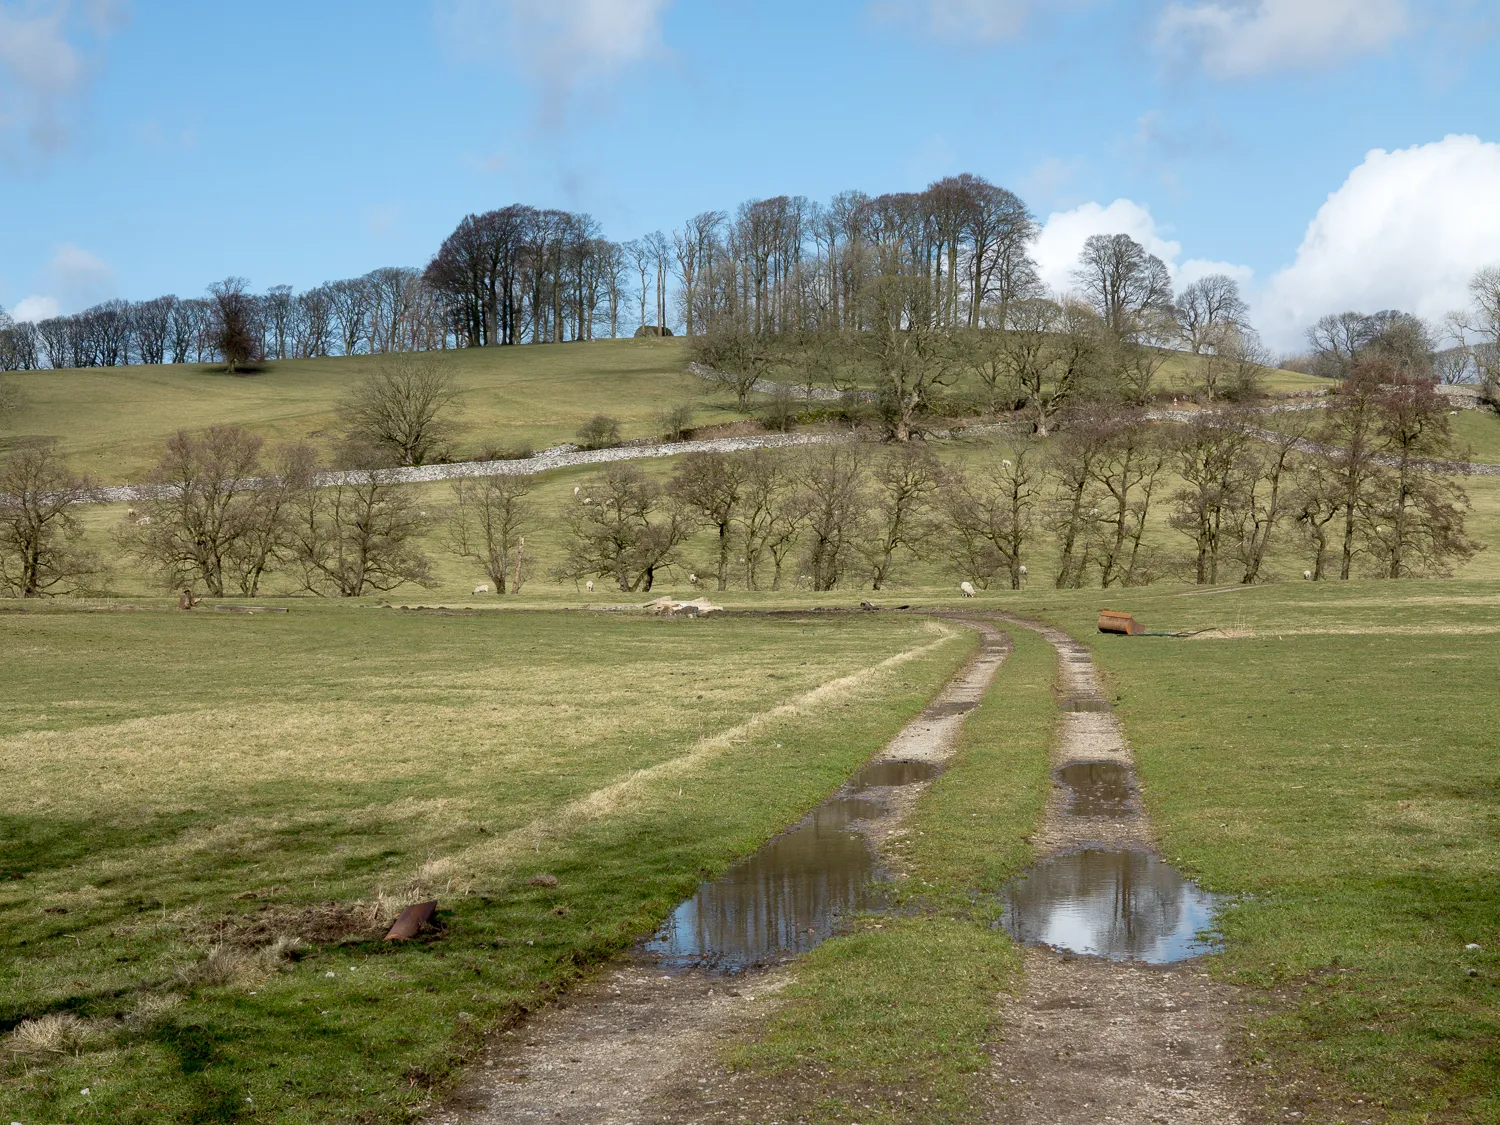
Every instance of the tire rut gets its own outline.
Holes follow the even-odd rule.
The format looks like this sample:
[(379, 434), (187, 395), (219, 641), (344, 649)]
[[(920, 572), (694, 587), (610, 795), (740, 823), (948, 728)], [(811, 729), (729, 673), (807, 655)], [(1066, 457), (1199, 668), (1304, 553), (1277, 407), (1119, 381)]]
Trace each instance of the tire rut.
[[(1190, 960), (1162, 966), (1083, 957), (1034, 946), (1026, 951), (1025, 985), (1016, 996), (1002, 1000), (1000, 1014), (1001, 1041), (994, 1046), (987, 1120), (1008, 1125), (1058, 1125), (1081, 1122), (1115, 1125), (1239, 1125), (1249, 1120), (1250, 1090), (1236, 1059), (1245, 1028), (1234, 990), (1213, 981), (1200, 965)], [(1155, 851), (1155, 837), (1136, 784), (1131, 812), (1115, 818), (1070, 815), (1067, 791), (1056, 783), (1034, 841), (1038, 861), (1085, 845)], [(1065, 711), (1051, 757), (1055, 768), (1074, 762), (1112, 762), (1134, 771), (1134, 758), (1116, 716), (1104, 711)], [(1102, 683), (1088, 650), (1063, 632), (1025, 619), (1001, 618), (1038, 633), (1056, 648), (1060, 659), (1059, 692), (1064, 698), (1103, 699)]]
[[(760, 1121), (744, 1114), (758, 1092), (741, 1088), (742, 1077), (725, 1074), (717, 1059), (718, 1044), (774, 1010), (777, 993), (795, 978), (795, 960), (728, 976), (699, 970), (667, 973), (638, 956), (625, 956), (591, 982), (570, 991), (557, 1003), (495, 1038), (455, 1092), (426, 1119), (433, 1125), (515, 1125), (543, 1121), (560, 1125), (658, 1125), (668, 1122)], [(1008, 637), (991, 623), (974, 617), (944, 614), (943, 618), (978, 630), (985, 641), (981, 653), (950, 679), (943, 691), (872, 759), (944, 762), (955, 752), (958, 731), (1010, 651)], [(897, 832), (920, 787), (913, 785), (895, 792), (882, 815), (862, 828), (876, 845)]]

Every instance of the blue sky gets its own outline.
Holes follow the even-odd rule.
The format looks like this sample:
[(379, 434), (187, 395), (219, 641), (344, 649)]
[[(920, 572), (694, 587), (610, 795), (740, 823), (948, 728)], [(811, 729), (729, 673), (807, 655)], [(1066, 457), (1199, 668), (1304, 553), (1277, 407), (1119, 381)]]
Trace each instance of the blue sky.
[(0, 305), (34, 315), (108, 297), (195, 293), (227, 274), (301, 287), (391, 264), (422, 265), (462, 214), (518, 201), (592, 212), (616, 239), (674, 226), (693, 213), (771, 194), (914, 190), (943, 175), (970, 170), (1018, 191), (1048, 228), (1037, 250), (1047, 276), (1065, 285), (1067, 263), (1087, 233), (1120, 228), (1150, 243), (1184, 278), (1225, 267), (1243, 279), (1272, 343), (1289, 344), (1301, 322), (1333, 307), (1402, 305), (1434, 318), (1463, 298), (1463, 280), (1480, 265), (1500, 262), (1500, 82), (1495, 81), (1500, 0), (826, 0), (382, 0), (211, 4), (158, 0), (0, 0)]

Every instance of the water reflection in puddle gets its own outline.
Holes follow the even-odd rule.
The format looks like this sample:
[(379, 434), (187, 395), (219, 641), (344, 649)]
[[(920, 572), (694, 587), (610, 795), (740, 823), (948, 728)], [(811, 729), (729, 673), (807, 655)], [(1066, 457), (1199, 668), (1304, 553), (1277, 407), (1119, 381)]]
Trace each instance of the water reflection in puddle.
[(1112, 712), (1112, 704), (1104, 698), (1091, 696), (1076, 696), (1065, 698), (1060, 705), (1062, 711), (1069, 712)]
[(1211, 927), (1218, 900), (1188, 880), (1161, 859), (1147, 852), (1130, 850), (1086, 850), (1050, 857), (1007, 886), (1003, 893), (1005, 911), (1003, 926), (1016, 940), (1086, 955), (1157, 964), (1184, 960), (1215, 951), (1216, 944), (1197, 935)]
[(925, 761), (892, 760), (874, 762), (864, 767), (854, 775), (850, 783), (854, 789), (906, 786), (934, 779), (941, 771), (937, 764)]
[(734, 972), (772, 958), (803, 953), (828, 938), (845, 915), (878, 905), (875, 856), (865, 838), (851, 827), (856, 821), (872, 819), (882, 813), (881, 803), (857, 798), (836, 798), (819, 807), (799, 826), (772, 840), (719, 879), (703, 884), (695, 895), (677, 908), (660, 931), (643, 948), (663, 964), (684, 967), (699, 965)]
[(1133, 812), (1130, 773), (1122, 765), (1112, 762), (1074, 762), (1057, 769), (1058, 780), (1071, 791), (1067, 815), (1083, 817), (1122, 817)]

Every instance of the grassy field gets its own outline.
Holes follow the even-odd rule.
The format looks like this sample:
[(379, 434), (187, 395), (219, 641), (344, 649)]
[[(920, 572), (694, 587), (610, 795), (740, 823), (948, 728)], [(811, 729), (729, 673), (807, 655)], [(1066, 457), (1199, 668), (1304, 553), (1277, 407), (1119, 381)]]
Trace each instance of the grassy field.
[[(358, 356), (268, 362), (258, 374), (231, 376), (204, 365), (175, 365), (12, 373), (0, 376), (22, 390), (27, 406), (8, 428), (0, 427), (0, 452), (20, 437), (55, 436), (74, 467), (110, 484), (143, 480), (160, 455), (165, 439), (178, 429), (198, 430), (213, 424), (237, 423), (273, 442), (308, 439), (328, 452), (336, 422), (335, 405), (358, 379), (380, 365), (380, 357)], [(463, 408), (452, 452), (456, 458), (542, 449), (573, 440), (580, 425), (599, 412), (621, 420), (623, 438), (659, 437), (658, 415), (681, 404), (691, 405), (697, 426), (741, 419), (731, 395), (685, 372), (684, 341), (634, 339), (431, 353), (463, 390)], [(1267, 390), (1274, 395), (1326, 385), (1326, 381), (1275, 370), (1267, 374)], [(1162, 370), (1161, 385), (1169, 389), (1185, 379), (1193, 357), (1173, 354)]]
[[(273, 441), (309, 439), (328, 448), (338, 401), (360, 377), (379, 366), (380, 356), (270, 362), (259, 375), (230, 376), (196, 364), (20, 373), (4, 376), (22, 389), (28, 404), (9, 432), (0, 429), (0, 445), (19, 436), (56, 436), (75, 467), (109, 484), (141, 480), (156, 462), (165, 439), (179, 428), (198, 430), (213, 424), (237, 423)], [(464, 391), (455, 454), (469, 457), (486, 450), (541, 449), (573, 440), (579, 425), (600, 412), (620, 419), (624, 438), (659, 436), (656, 414), (684, 403), (692, 403), (699, 426), (738, 418), (732, 397), (684, 372), (681, 343), (673, 340), (623, 340), (431, 353)]]
[[(40, 1037), (5, 1039), (3, 1112), (23, 1122), (400, 1121), (419, 1109), (490, 1028), (651, 928), (693, 885), (807, 810), (884, 742), (974, 646), (969, 634), (918, 620), (860, 616), (662, 621), (597, 614), (427, 615), (300, 604), (290, 614), (244, 617), (145, 612), (0, 613), (0, 768), (7, 783), (0, 821), (0, 1031), (51, 1016)], [(389, 948), (377, 939), (402, 903), (437, 895), (448, 930), (441, 941)], [(528, 884), (545, 872), (556, 886)]]
[[(1211, 887), (1239, 897), (1223, 918), (1227, 952), (1211, 961), (1215, 973), (1244, 988), (1259, 1014), (1246, 1055), (1271, 1088), (1314, 1121), (1477, 1122), (1500, 1121), (1500, 754), (1494, 669), (1500, 660), (1500, 584), (1473, 582), (1359, 583), (1340, 586), (1294, 585), (1218, 591), (1133, 591), (1107, 599), (1158, 630), (1221, 629), (1227, 640), (1097, 639), (1092, 646), (1115, 691), (1166, 855)], [(1028, 598), (1037, 611), (1087, 638), (1100, 598)]]

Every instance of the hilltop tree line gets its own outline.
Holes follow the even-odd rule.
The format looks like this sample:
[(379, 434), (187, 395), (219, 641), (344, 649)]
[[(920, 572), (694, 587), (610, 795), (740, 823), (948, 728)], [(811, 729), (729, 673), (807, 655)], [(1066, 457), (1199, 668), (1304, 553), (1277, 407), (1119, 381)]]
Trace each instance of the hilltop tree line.
[[(565, 545), (549, 572), (558, 581), (603, 581), (626, 593), (650, 591), (664, 573), (698, 572), (721, 590), (737, 582), (752, 589), (869, 587), (879, 591), (904, 580), (919, 561), (977, 586), (1021, 588), (1034, 565), (1049, 570), (1058, 588), (1139, 586), (1184, 570), (1180, 555), (1161, 540), (1164, 526), (1191, 547), (1185, 573), (1201, 584), (1262, 582), (1272, 578), (1270, 558), (1301, 554), (1311, 579), (1445, 574), (1478, 548), (1463, 530), (1468, 497), (1441, 460), (1452, 454), (1448, 412), (1429, 379), (1403, 370), (1389, 355), (1357, 358), (1326, 411), (1285, 413), (1229, 405), (1197, 412), (1190, 421), (1158, 422), (1142, 409), (1075, 404), (1050, 442), (1020, 424), (997, 447), (964, 460), (938, 458), (927, 445), (843, 443), (806, 448), (687, 454), (665, 482), (628, 463), (615, 463), (579, 484), (561, 510), (544, 514), (532, 500), (533, 480), (516, 475), (459, 479), (444, 509), (424, 509), (412, 491), (367, 466), (324, 476), (315, 451), (300, 442), (267, 449), (261, 438), (233, 425), (174, 435), (148, 483), (155, 486), (114, 531), (118, 551), (163, 586), (254, 597), (269, 574), (290, 575), (299, 589), (322, 595), (359, 596), (408, 583), (435, 584), (423, 544), (437, 538), (488, 577), (496, 592), (518, 591), (539, 563), (524, 541), (544, 529)], [(86, 546), (77, 511), (94, 486), (69, 470), (52, 442), (26, 442), (0, 464), (0, 590), (23, 596), (90, 590), (108, 583), (102, 556)], [(441, 394), (404, 421), (381, 403), (443, 388), (409, 361), (372, 377), (343, 404), (345, 461), (369, 465), (368, 445), (394, 450), (441, 427)]]
[[(1148, 351), (1165, 345), (1234, 364), (1270, 361), (1247, 322), (1247, 307), (1231, 277), (1202, 278), (1175, 295), (1167, 265), (1125, 234), (1090, 237), (1066, 295), (1045, 292), (1031, 251), (1039, 225), (1017, 194), (971, 174), (939, 179), (922, 192), (878, 194), (844, 191), (825, 204), (799, 196), (779, 196), (694, 215), (676, 229), (621, 243), (606, 239), (591, 215), (516, 204), (463, 218), (424, 268), (390, 267), (297, 293), (285, 284), (254, 294), (242, 278), (225, 278), (203, 297), (111, 302), (34, 324), (13, 324), (0, 313), (0, 369), (118, 366), (133, 363), (226, 363), (231, 367), (265, 360), (587, 340), (632, 330), (658, 334), (679, 330), (701, 342), (698, 360), (741, 386), (772, 365), (793, 370), (792, 383), (837, 385), (873, 366), (893, 405), (921, 400), (956, 368), (993, 369), (994, 357), (964, 355), (975, 343), (1016, 331), (1033, 337), (1076, 328), (1087, 313), (1137, 399), (1154, 374)], [(1309, 370), (1340, 379), (1360, 352), (1403, 355), (1441, 381), (1493, 383), (1500, 371), (1500, 270), (1490, 269), (1473, 279), (1473, 308), (1450, 316), (1437, 334), (1415, 316), (1395, 311), (1325, 317), (1309, 331)]]

